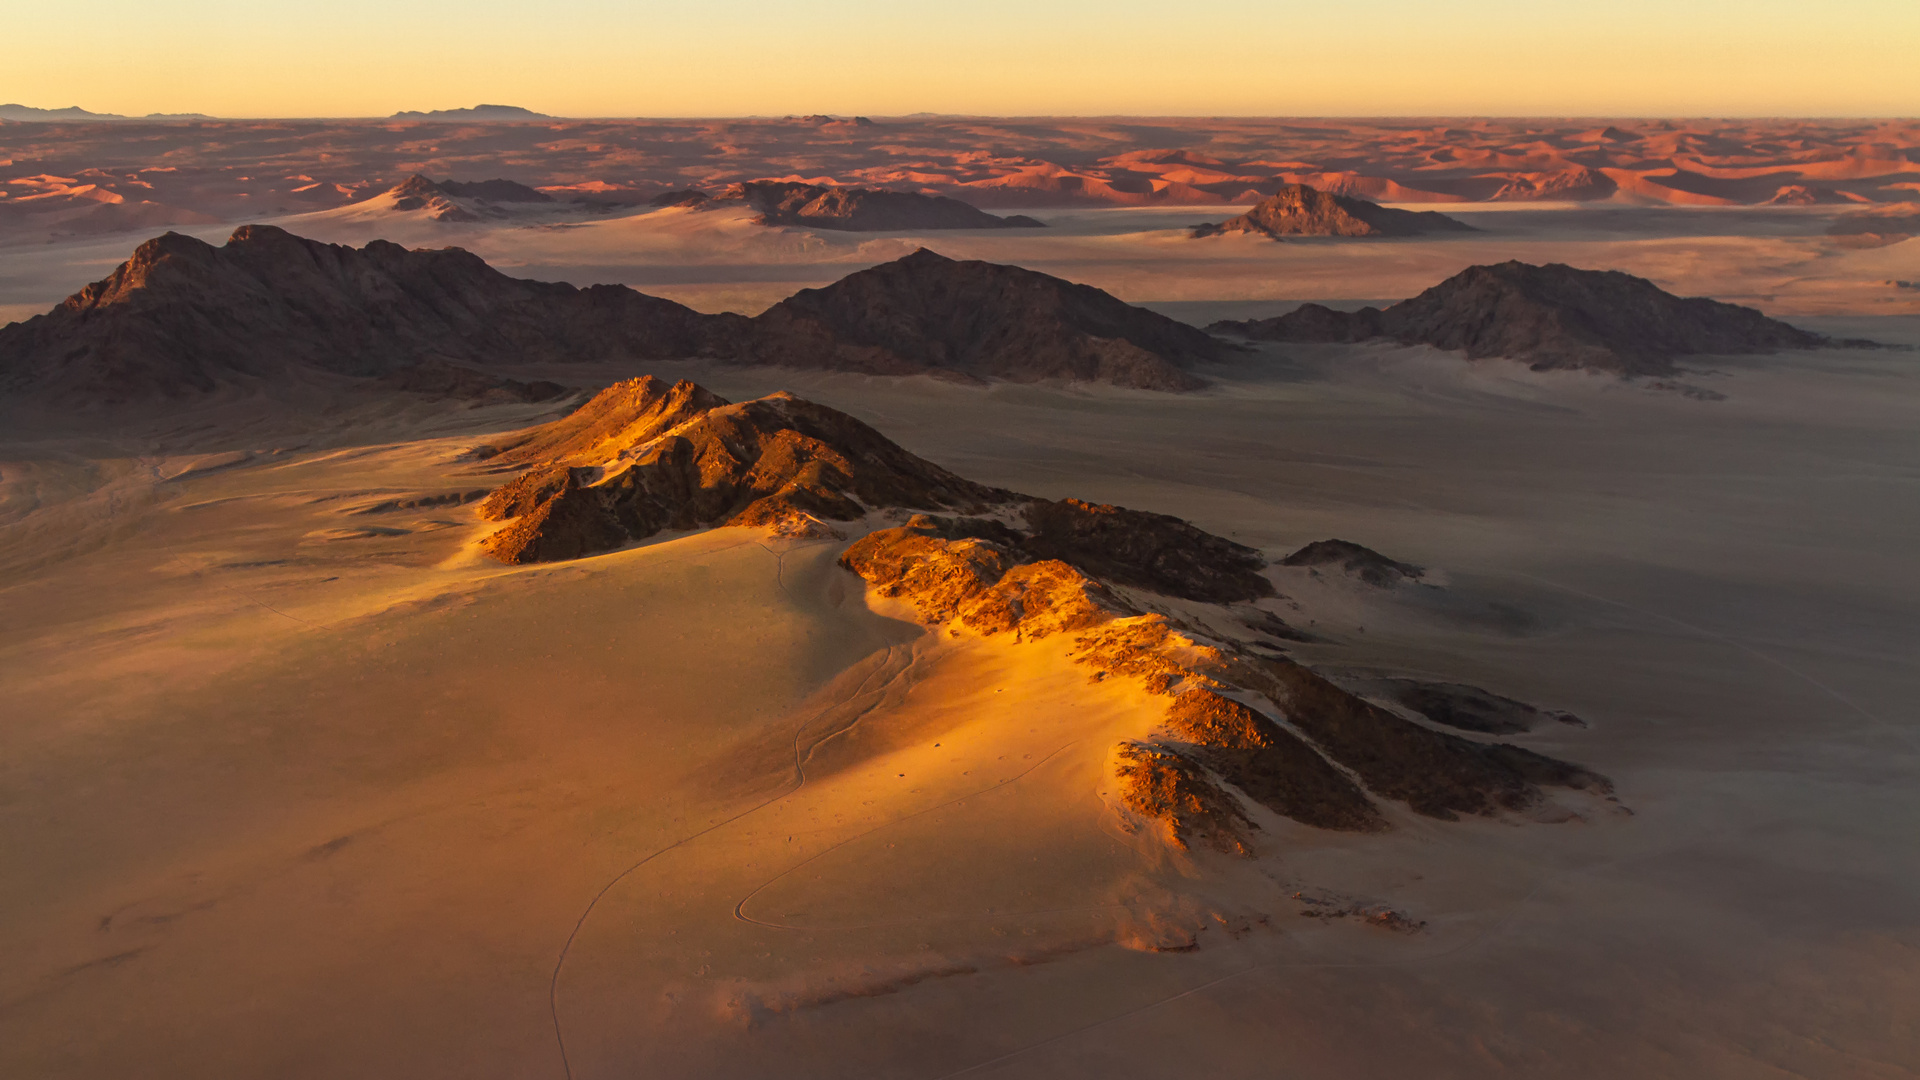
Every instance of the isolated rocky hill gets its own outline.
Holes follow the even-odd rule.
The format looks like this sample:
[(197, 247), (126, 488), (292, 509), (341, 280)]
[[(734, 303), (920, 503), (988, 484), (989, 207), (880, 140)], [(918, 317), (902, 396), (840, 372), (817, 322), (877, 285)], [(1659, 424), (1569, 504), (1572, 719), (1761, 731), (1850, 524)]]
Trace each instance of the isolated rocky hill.
[(1203, 384), (1190, 368), (1226, 356), (1229, 348), (1202, 330), (1118, 300), (1101, 290), (1018, 267), (975, 261), (955, 261), (923, 248), (904, 258), (852, 274), (829, 286), (799, 292), (754, 318), (756, 356), (783, 364), (885, 374), (947, 373), (969, 378), (1032, 381), (1047, 379), (1086, 380), (1147, 389), (1186, 390)]
[(1629, 375), (1670, 374), (1677, 356), (1760, 353), (1827, 344), (1828, 339), (1767, 317), (1753, 309), (1707, 299), (1676, 297), (1642, 278), (1615, 271), (1582, 270), (1561, 264), (1539, 266), (1514, 261), (1488, 266), (1473, 266), (1411, 299), (1380, 309), (1369, 307), (1347, 313), (1313, 303), (1271, 319), (1216, 323), (1208, 329), (1260, 340), (1300, 342), (1358, 342), (1378, 339), (1463, 351), (1469, 359), (1497, 357), (1524, 361), (1537, 370), (1584, 368)]
[[(777, 535), (835, 541), (865, 530), (841, 555), (841, 564), (936, 628), (1026, 642), (1051, 637), (1096, 680), (1127, 679), (1168, 702), (1161, 725), (1113, 747), (1109, 764), (1119, 800), (1136, 822), (1156, 828), (1177, 848), (1199, 843), (1237, 855), (1256, 855), (1254, 805), (1316, 828), (1369, 831), (1392, 827), (1381, 801), (1396, 801), (1427, 817), (1529, 815), (1549, 801), (1545, 788), (1567, 788), (1610, 799), (1611, 784), (1590, 771), (1508, 744), (1484, 742), (1429, 727), (1355, 694), (1274, 650), (1263, 636), (1279, 620), (1257, 604), (1275, 594), (1261, 553), (1171, 517), (1068, 499), (1053, 502), (973, 483), (917, 457), (851, 416), (784, 394), (731, 405), (695, 385), (647, 378), (612, 386), (569, 418), (513, 435), (475, 456), (526, 470), (485, 499), (481, 516), (506, 524), (483, 541), (484, 550), (507, 563), (546, 562), (606, 551), (657, 533), (719, 525), (769, 527)], [(1466, 687), (1408, 683), (1392, 693), (1453, 723), (1457, 699), (1514, 712), (1528, 707)], [(1294, 562), (1316, 566), (1353, 558), (1418, 571), (1350, 543), (1312, 545)]]
[(738, 200), (760, 211), (758, 223), (771, 226), (785, 225), (848, 231), (909, 231), (969, 229), (1045, 228), (1038, 220), (1021, 215), (1003, 217), (989, 214), (955, 198), (861, 187), (828, 186), (785, 181), (752, 181), (731, 185), (713, 200), (691, 200), (696, 204), (703, 201), (719, 204)]
[(393, 210), (401, 212), (421, 212), (433, 220), (447, 222), (473, 222), (481, 220), (480, 215), (457, 203), (446, 189), (421, 175), (415, 174), (382, 194), (390, 203)]
[(500, 179), (466, 182), (450, 180), (434, 181), (421, 174), (413, 174), (399, 184), (368, 201), (362, 206), (410, 214), (420, 214), (437, 221), (452, 223), (470, 223), (493, 219), (506, 219), (527, 208), (543, 208), (555, 202), (550, 195), (514, 181)]
[(768, 525), (794, 536), (827, 533), (826, 522), (853, 520), (878, 507), (979, 510), (1012, 494), (966, 481), (902, 449), (853, 417), (784, 393), (733, 405), (688, 382), (673, 385), (646, 377), (611, 387), (583, 408), (584, 424), (567, 419), (499, 455), (512, 462), (543, 454), (528, 471), (487, 498), (482, 516), (510, 523), (484, 541), (487, 552), (507, 563), (551, 561), (607, 550), (667, 529), (684, 530), (719, 525)]
[(118, 402), (204, 392), (241, 378), (274, 379), (299, 368), (348, 376), (384, 376), (425, 364), (483, 367), (561, 361), (628, 361), (697, 355), (746, 320), (736, 316), (711, 316), (619, 286), (576, 287), (509, 278), (464, 249), (412, 250), (379, 240), (359, 249), (302, 239), (274, 226), (242, 226), (221, 248), (175, 232), (145, 242), (113, 274), (75, 294), (48, 313), (0, 328), (0, 388), (44, 390), (77, 402)]
[(1255, 233), (1277, 238), (1284, 236), (1325, 236), (1348, 237), (1411, 236), (1437, 232), (1473, 231), (1471, 227), (1437, 212), (1417, 212), (1385, 207), (1363, 199), (1328, 193), (1304, 184), (1288, 184), (1243, 214), (1220, 223), (1197, 226), (1190, 233), (1197, 238), (1233, 233)]

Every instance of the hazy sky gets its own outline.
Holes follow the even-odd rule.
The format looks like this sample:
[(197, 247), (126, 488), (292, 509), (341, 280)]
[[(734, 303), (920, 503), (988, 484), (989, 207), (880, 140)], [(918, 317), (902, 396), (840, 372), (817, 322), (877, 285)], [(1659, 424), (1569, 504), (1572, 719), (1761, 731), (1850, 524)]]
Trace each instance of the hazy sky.
[(1316, 0), (1312, 3), (1231, 0), (988, 0), (934, 5), (907, 0), (731, 0), (725, 3), (577, 1), (561, 5), (493, 0), (331, 0), (306, 4), (196, 0), (93, 0), (84, 7), (6, 0), (0, 102), (118, 112), (195, 111), (234, 116), (374, 115), (493, 102), (576, 116), (957, 112), (996, 114), (1533, 115), (1920, 115), (1920, 0)]

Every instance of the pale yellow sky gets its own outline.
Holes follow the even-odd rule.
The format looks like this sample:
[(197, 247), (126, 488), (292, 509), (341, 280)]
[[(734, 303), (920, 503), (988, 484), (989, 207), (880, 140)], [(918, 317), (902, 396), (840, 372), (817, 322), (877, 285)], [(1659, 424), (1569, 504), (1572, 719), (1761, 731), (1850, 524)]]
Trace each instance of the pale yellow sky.
[(195, 111), (230, 116), (359, 116), (495, 102), (575, 117), (845, 113), (1368, 115), (1920, 115), (1920, 0), (1671, 0), (1572, 5), (1550, 0), (1369, 0), (1346, 3), (988, 0), (938, 7), (873, 0), (822, 0), (808, 5), (742, 0), (726, 6), (589, 0), (553, 8), (488, 0), (280, 5), (209, 0), (97, 0), (80, 20), (69, 7), (17, 4), (9, 15), (0, 102), (134, 114)]

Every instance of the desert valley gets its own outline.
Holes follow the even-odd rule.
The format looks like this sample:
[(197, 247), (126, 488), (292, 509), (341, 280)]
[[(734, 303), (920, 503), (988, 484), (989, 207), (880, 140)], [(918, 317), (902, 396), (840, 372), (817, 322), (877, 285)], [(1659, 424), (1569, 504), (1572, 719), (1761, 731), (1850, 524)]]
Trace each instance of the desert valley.
[(571, 121), (495, 106), (363, 121), (118, 118), (0, 108), (0, 569), (0, 1073), (25, 1077), (1912, 1077), (1920, 1074), (1920, 726), (1914, 715), (1920, 647), (1920, 126), (1911, 121), (1007, 119), (930, 116)]

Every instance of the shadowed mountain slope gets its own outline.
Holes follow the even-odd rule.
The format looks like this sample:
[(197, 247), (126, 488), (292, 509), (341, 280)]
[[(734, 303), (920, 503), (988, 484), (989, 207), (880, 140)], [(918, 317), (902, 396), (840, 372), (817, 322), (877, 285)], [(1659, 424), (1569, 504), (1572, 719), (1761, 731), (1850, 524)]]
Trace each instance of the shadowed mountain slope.
[(1217, 224), (1197, 226), (1191, 233), (1196, 238), (1239, 232), (1263, 234), (1275, 238), (1286, 236), (1332, 236), (1343, 237), (1410, 236), (1434, 232), (1473, 231), (1470, 226), (1433, 211), (1417, 212), (1384, 207), (1363, 199), (1328, 193), (1304, 184), (1289, 184), (1239, 216)]
[(1201, 330), (1123, 302), (1101, 290), (1018, 267), (975, 261), (955, 261), (923, 248), (904, 258), (859, 272), (823, 288), (803, 290), (755, 318), (756, 350), (767, 362), (883, 374), (942, 373), (1025, 382), (1047, 379), (1088, 380), (1146, 389), (1183, 390), (1203, 385), (1187, 368), (1223, 357), (1228, 347)]
[(648, 377), (611, 386), (572, 416), (534, 431), (496, 454), (508, 462), (534, 462), (534, 468), (492, 494), (482, 506), (483, 517), (511, 522), (483, 543), (490, 555), (509, 563), (552, 561), (608, 550), (667, 529), (681, 530), (720, 525), (772, 525), (791, 535), (827, 534), (823, 521), (849, 521), (880, 507), (977, 510), (1016, 497), (1011, 493), (972, 483), (911, 454), (849, 415), (783, 393), (734, 405), (687, 381), (672, 386)]
[[(172, 232), (141, 245), (124, 265), (41, 316), (0, 329), (0, 391), (44, 393), (74, 405), (170, 398), (304, 370), (373, 378), (432, 364), (435, 384), (459, 385), (458, 368), (693, 358), (886, 374), (947, 373), (968, 379), (1085, 380), (1159, 390), (1191, 389), (1203, 383), (1186, 369), (1231, 349), (1201, 330), (1130, 305), (1094, 288), (1011, 266), (949, 260), (926, 250), (790, 298), (754, 319), (732, 314), (709, 315), (617, 285), (574, 286), (509, 278), (460, 248), (411, 250), (380, 240), (359, 249), (304, 239), (273, 226), (241, 226), (221, 248)], [(459, 210), (438, 185), (417, 177), (382, 198)]]
[(110, 276), (89, 286), (46, 314), (0, 329), (0, 388), (48, 390), (79, 401), (111, 402), (204, 392), (241, 377), (273, 378), (301, 368), (354, 376), (381, 376), (425, 363), (481, 366), (551, 362), (651, 359), (696, 355), (744, 318), (708, 315), (613, 284), (586, 288), (509, 278), (464, 249), (412, 250), (379, 240), (359, 249), (302, 239), (270, 225), (239, 228), (222, 248), (173, 232), (147, 242)]
[(1358, 342), (1379, 338), (1464, 352), (1469, 359), (1497, 357), (1526, 361), (1536, 370), (1586, 368), (1632, 375), (1670, 373), (1676, 357), (1700, 354), (1746, 354), (1823, 345), (1828, 339), (1769, 318), (1755, 310), (1708, 299), (1676, 297), (1644, 279), (1614, 271), (1581, 270), (1561, 264), (1541, 266), (1511, 261), (1491, 266), (1473, 266), (1416, 296), (1386, 308), (1343, 312), (1312, 303), (1273, 319), (1216, 323), (1209, 329), (1261, 340), (1300, 342)]

